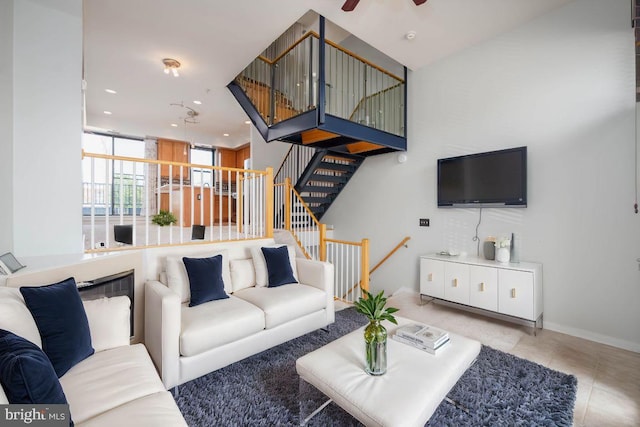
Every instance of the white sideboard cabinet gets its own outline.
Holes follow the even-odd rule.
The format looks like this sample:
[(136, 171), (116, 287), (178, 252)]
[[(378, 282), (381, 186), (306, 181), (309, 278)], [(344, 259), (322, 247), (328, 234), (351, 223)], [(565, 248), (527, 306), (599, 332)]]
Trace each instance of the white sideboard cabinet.
[(542, 327), (543, 308), (542, 265), (538, 263), (525, 262), (504, 264), (476, 257), (457, 257), (438, 255), (425, 255), (420, 257), (420, 295), (498, 314), (531, 322), (535, 326)]

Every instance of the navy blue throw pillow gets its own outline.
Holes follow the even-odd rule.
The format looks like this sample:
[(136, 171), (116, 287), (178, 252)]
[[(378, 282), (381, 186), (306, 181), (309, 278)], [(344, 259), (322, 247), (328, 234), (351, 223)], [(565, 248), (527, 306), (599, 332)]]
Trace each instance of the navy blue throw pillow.
[(279, 246), (281, 247), (274, 248), (262, 247), (261, 249), (265, 259), (268, 275), (268, 287), (275, 287), (287, 284), (298, 283), (293, 274), (291, 266), (287, 246)]
[(75, 365), (95, 353), (92, 346), (88, 320), (74, 278), (70, 278), (58, 283), (40, 287), (21, 287), (20, 291), (24, 298), (26, 305), (34, 318), (42, 340), (42, 349), (49, 358), (58, 377), (62, 376)]
[(224, 289), (224, 284), (222, 276), (222, 254), (208, 258), (190, 258), (182, 257), (188, 275), (191, 295), (189, 306), (191, 307), (199, 305), (206, 302), (229, 298)]
[(40, 348), (33, 343), (8, 331), (0, 329), (0, 381), (10, 404), (68, 404), (55, 371), (49, 359)]

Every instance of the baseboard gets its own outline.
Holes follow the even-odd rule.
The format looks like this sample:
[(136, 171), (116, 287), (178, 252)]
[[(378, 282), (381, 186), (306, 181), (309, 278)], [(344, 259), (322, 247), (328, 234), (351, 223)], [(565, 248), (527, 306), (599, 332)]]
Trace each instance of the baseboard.
[(411, 288), (404, 286), (402, 287), (401, 287), (392, 293), (392, 295), (395, 295), (403, 293), (409, 293), (417, 296), (418, 294), (418, 292)]
[(551, 322), (544, 320), (544, 329), (546, 329), (584, 339), (619, 348), (640, 353), (640, 343), (637, 343), (597, 333), (577, 328), (567, 326)]

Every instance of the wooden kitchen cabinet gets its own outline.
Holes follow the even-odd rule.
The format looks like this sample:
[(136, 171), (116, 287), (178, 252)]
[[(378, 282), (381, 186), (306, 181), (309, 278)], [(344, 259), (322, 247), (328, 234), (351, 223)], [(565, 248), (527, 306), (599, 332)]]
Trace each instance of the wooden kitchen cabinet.
[(250, 145), (246, 145), (236, 151), (236, 167), (241, 169), (244, 168), (244, 162), (245, 160), (250, 158)]
[[(208, 187), (199, 187), (183, 186), (181, 195), (179, 186), (173, 185), (171, 190), (164, 188), (162, 196), (166, 196), (167, 203), (166, 207), (175, 215), (178, 220), (178, 225), (189, 228), (192, 224), (210, 226), (213, 212), (213, 226), (219, 226), (221, 221), (224, 224), (235, 221), (235, 205), (232, 198), (231, 212), (229, 212), (229, 196), (222, 196), (213, 193), (212, 189)], [(169, 192), (171, 192), (171, 198), (169, 204)], [(193, 209), (193, 222), (191, 215)]]
[[(157, 154), (158, 160), (186, 163), (189, 163), (189, 146), (186, 142), (166, 139), (158, 139)], [(182, 177), (183, 183), (190, 183), (190, 173), (189, 168), (176, 166), (172, 166), (171, 169), (171, 178), (174, 183), (180, 183), (180, 169), (182, 169)], [(170, 165), (161, 165), (161, 177), (163, 184), (169, 182), (169, 178)]]

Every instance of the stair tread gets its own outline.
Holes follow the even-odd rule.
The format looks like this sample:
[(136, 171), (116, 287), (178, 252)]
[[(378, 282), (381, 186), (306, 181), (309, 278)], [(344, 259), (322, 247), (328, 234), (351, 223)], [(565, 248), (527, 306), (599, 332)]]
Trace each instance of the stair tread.
[(303, 196), (304, 201), (308, 204), (311, 203), (327, 203), (331, 202), (332, 199), (328, 197), (314, 196)]
[(336, 163), (324, 162), (324, 161), (319, 164), (319, 165), (317, 169), (322, 169), (336, 171), (344, 171), (348, 172), (353, 171), (355, 170), (355, 166), (351, 165)]
[(310, 179), (309, 182), (326, 182), (343, 183), (347, 181), (347, 177), (345, 176), (328, 175), (316, 174), (314, 173)]
[(335, 193), (340, 191), (342, 187), (338, 186), (316, 186), (307, 184), (306, 186), (302, 188), (302, 192), (315, 193)]

